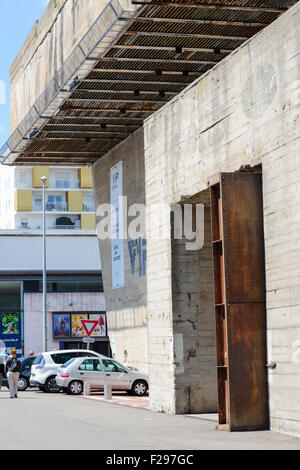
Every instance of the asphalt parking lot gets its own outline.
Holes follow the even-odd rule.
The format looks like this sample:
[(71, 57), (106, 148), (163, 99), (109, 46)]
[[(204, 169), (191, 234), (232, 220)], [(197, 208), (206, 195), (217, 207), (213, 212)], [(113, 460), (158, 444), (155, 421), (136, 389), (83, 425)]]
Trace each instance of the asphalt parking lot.
[(293, 450), (300, 449), (300, 440), (272, 432), (230, 433), (216, 431), (216, 423), (214, 418), (206, 415), (201, 418), (188, 416), (172, 416), (151, 412), (147, 409), (125, 406), (115, 403), (121, 398), (115, 398), (110, 402), (106, 402), (102, 399), (68, 396), (62, 393), (52, 395), (30, 390), (19, 394), (19, 399), (10, 399), (7, 389), (3, 389), (0, 393), (0, 414), (1, 418), (0, 435), (0, 449), (28, 449), (47, 450), (62, 449), (145, 450), (163, 450), (240, 449), (282, 449)]

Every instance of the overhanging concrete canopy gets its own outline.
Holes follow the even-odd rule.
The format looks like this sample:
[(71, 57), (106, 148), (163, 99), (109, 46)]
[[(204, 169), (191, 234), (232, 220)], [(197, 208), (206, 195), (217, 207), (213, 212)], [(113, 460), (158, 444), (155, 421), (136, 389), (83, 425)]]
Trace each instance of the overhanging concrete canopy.
[(23, 120), (0, 151), (1, 163), (11, 165), (91, 165), (142, 125), (145, 118), (151, 115), (197, 78), (206, 72), (243, 43), (272, 22), (297, 1), (285, 0), (246, 1), (242, 0), (226, 1), (208, 0), (204, 1), (128, 0), (128, 4), (136, 5), (127, 11), (118, 0), (111, 0), (59, 70)]

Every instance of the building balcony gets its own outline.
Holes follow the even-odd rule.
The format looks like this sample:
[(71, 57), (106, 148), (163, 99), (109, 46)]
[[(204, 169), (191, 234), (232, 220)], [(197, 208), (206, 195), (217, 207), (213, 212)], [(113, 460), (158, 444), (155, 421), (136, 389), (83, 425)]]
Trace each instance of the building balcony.
[[(47, 231), (50, 230), (81, 230), (81, 224), (76, 224), (72, 225), (57, 225), (49, 226), (47, 227)], [(23, 224), (21, 224), (20, 226), (19, 224), (18, 230), (42, 230), (42, 227), (40, 226), (31, 226)]]
[(79, 179), (75, 179), (73, 180), (56, 180), (55, 183), (54, 187), (57, 189), (67, 190), (68, 189), (76, 189), (80, 188), (80, 183)]
[(76, 224), (72, 225), (55, 225), (47, 229), (50, 230), (79, 230), (81, 229), (81, 225), (79, 224)]
[[(49, 212), (54, 212), (52, 211), (61, 212), (67, 212), (68, 210), (68, 203), (66, 202), (52, 202), (50, 203), (46, 203), (46, 211)], [(43, 210), (43, 205), (41, 204), (33, 204), (32, 211), (37, 212), (42, 212)]]

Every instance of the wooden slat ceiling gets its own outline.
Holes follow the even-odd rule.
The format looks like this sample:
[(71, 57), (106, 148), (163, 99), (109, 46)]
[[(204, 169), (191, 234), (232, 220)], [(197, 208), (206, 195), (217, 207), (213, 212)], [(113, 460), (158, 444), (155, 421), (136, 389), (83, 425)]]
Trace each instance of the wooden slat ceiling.
[(243, 43), (272, 22), (289, 7), (296, 2), (275, 0), (257, 1), (234, 0), (228, 1), (173, 1), (155, 0), (150, 3), (141, 1), (132, 1), (142, 7), (135, 19), (106, 54), (63, 104), (58, 114), (50, 118), (34, 139), (14, 163), (18, 165), (42, 164), (61, 165), (90, 165), (131, 134), (143, 124), (143, 120), (155, 112), (192, 82), (210, 69)]

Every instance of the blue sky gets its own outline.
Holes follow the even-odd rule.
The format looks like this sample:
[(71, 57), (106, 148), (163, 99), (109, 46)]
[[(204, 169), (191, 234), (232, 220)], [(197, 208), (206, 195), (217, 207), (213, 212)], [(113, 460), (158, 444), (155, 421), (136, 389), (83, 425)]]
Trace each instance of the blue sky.
[[(10, 66), (35, 23), (41, 16), (49, 0), (0, 0), (1, 9), (0, 12), (0, 148), (10, 135), (9, 121), (10, 123), (9, 112), (9, 70)], [(3, 104), (3, 81), (5, 84), (5, 104)]]

